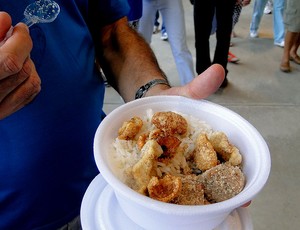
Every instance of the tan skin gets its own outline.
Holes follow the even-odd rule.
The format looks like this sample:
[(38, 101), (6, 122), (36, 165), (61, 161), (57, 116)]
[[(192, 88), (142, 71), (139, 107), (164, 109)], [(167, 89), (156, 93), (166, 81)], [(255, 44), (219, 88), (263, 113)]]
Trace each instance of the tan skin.
[[(0, 119), (10, 115), (26, 105), (37, 95), (40, 90), (41, 81), (35, 69), (35, 67), (29, 55), (32, 48), (32, 41), (29, 35), (27, 27), (23, 24), (17, 24), (14, 29), (12, 35), (0, 48)], [(0, 11), (0, 39), (3, 40), (7, 31), (8, 31), (11, 26), (11, 19), (8, 14)]]
[(288, 31), (287, 30), (285, 37), (285, 44), (282, 58), (281, 62), (280, 69), (285, 72), (289, 72), (291, 71), (290, 64), (290, 59), (291, 59), (298, 64), (300, 63), (300, 58), (297, 54), (297, 51), (299, 47), (300, 43), (300, 33), (298, 32), (299, 33)]
[[(163, 74), (152, 51), (145, 41), (133, 30), (127, 26), (127, 18), (122, 18), (114, 23), (105, 27), (100, 29), (102, 35), (99, 39), (101, 50), (103, 54), (102, 62), (107, 72), (110, 72), (110, 80), (126, 102), (134, 100), (135, 93), (139, 87), (156, 78), (163, 78)], [(17, 111), (34, 99), (41, 89), (41, 81), (33, 63), (29, 56), (33, 45), (29, 33), (28, 29), (24, 24), (20, 23), (14, 27), (12, 35), (0, 48), (0, 120)], [(170, 88), (165, 85), (157, 85), (148, 91), (146, 96), (157, 95), (180, 95), (197, 99), (206, 98), (218, 89), (224, 78), (224, 71), (222, 67), (216, 64), (211, 67), (204, 73), (197, 77), (187, 85), (180, 87), (174, 87)], [(2, 41), (11, 25), (11, 17), (6, 13), (0, 11), (0, 37)]]
[[(102, 29), (102, 34), (101, 39), (103, 46), (103, 50), (106, 66), (108, 66), (108, 70), (104, 68), (107, 72), (111, 72), (114, 77), (113, 82), (118, 82), (113, 84), (117, 90), (123, 97), (126, 102), (134, 99), (134, 95), (137, 89), (151, 80), (157, 78), (162, 78), (163, 74), (152, 51), (145, 41), (132, 29), (127, 26), (128, 23), (125, 17), (116, 22), (115, 24), (107, 26)], [(160, 94), (179, 95), (198, 99), (207, 97), (218, 89), (224, 78), (224, 69), (219, 65), (214, 65), (204, 73), (185, 86), (181, 87), (173, 87), (170, 89), (164, 85), (158, 85), (148, 91), (147, 96)], [(118, 46), (114, 45), (112, 41), (117, 41)], [(136, 90), (131, 90), (134, 85)], [(123, 47), (117, 49), (116, 47)], [(116, 68), (117, 65), (120, 68)]]
[[(145, 41), (133, 30), (129, 26), (126, 18), (122, 18), (114, 23), (101, 29), (99, 41), (101, 53), (104, 56), (100, 58), (105, 70), (111, 75), (110, 81), (126, 102), (134, 100), (135, 94), (138, 88), (153, 79), (159, 78), (164, 79), (163, 74), (152, 51)], [(20, 23), (14, 27), (12, 34), (0, 48), (0, 120), (16, 112), (34, 99), (41, 89), (41, 81), (35, 67), (33, 62), (30, 58), (30, 53), (33, 45), (30, 37), (28, 28), (24, 24)], [(225, 72), (220, 64), (213, 65), (200, 75), (196, 77), (188, 84), (184, 86), (170, 88), (165, 85), (156, 85), (147, 92), (146, 96), (159, 95), (179, 95), (196, 99), (202, 99), (207, 97), (216, 91), (224, 80)], [(11, 26), (11, 18), (6, 12), (0, 12), (0, 41), (2, 41)], [(249, 206), (250, 202), (242, 206), (244, 207)]]
[(296, 33), (298, 34), (296, 40), (296, 41), (292, 47), (290, 51), (290, 56), (293, 60), (297, 60), (298, 65), (300, 62), (300, 58), (298, 54), (297, 53), (298, 50), (300, 46), (300, 32)]

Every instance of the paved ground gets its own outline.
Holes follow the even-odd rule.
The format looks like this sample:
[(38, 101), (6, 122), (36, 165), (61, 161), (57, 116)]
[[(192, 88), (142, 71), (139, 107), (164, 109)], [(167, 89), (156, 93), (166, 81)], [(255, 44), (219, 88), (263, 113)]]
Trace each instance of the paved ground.
[[(254, 200), (250, 208), (255, 230), (266, 230), (299, 229), (300, 205), (299, 199), (300, 177), (300, 121), (300, 109), (299, 105), (300, 99), (300, 66), (292, 63), (293, 73), (285, 74), (278, 69), (283, 49), (273, 45), (272, 15), (264, 15), (259, 29), (259, 38), (253, 39), (248, 38), (250, 20), (254, 1), (243, 9), (240, 20), (235, 29), (238, 37), (232, 39), (234, 45), (230, 50), (242, 60), (239, 64), (229, 64), (229, 87), (209, 97), (208, 100), (225, 106), (237, 112), (253, 124), (261, 133), (267, 142), (271, 151), (272, 161), (271, 175), (267, 184), (263, 190)], [(174, 86), (179, 84), (178, 76), (169, 44), (160, 40), (160, 34), (155, 34), (153, 38), (152, 46), (158, 58), (160, 64)], [(192, 6), (188, 0), (183, 0), (185, 10), (188, 46), (195, 58), (194, 46), (193, 15)], [(123, 102), (118, 95), (112, 88), (108, 88), (106, 95), (104, 110), (108, 113)], [(215, 43), (213, 36), (210, 40), (213, 48)]]

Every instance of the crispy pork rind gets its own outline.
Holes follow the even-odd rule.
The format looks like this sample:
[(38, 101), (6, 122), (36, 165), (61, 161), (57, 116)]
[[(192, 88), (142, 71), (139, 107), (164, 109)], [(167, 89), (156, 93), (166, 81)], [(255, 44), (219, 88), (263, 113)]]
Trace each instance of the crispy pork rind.
[(231, 164), (235, 166), (237, 166), (241, 164), (242, 162), (242, 157), (239, 151), (234, 145), (230, 143), (225, 133), (221, 132), (214, 132), (209, 136), (209, 140), (213, 146), (213, 147), (217, 153), (224, 161), (228, 161)]
[(178, 148), (181, 143), (181, 142), (177, 137), (173, 136), (167, 136), (165, 137), (161, 137), (157, 139), (158, 144), (162, 147), (163, 151), (163, 153), (158, 160), (164, 161), (162, 160), (166, 159), (171, 159), (175, 156), (177, 148)]
[(202, 174), (205, 194), (206, 198), (211, 202), (219, 202), (227, 200), (233, 197), (242, 191), (244, 187), (245, 183), (245, 177), (240, 168), (236, 166), (233, 166), (227, 163), (223, 163), (212, 168), (208, 170)]
[(120, 129), (118, 131), (118, 138), (122, 140), (130, 140), (134, 139), (137, 134), (138, 134), (141, 129), (143, 125), (143, 122), (141, 118), (137, 117), (134, 117), (129, 120), (130, 121), (125, 121), (122, 125)]
[[(142, 118), (134, 117), (123, 124), (119, 131), (119, 139), (135, 142), (138, 150), (140, 150), (141, 158), (132, 167), (125, 171), (129, 186), (136, 191), (159, 201), (184, 205), (202, 205), (220, 202), (231, 198), (241, 192), (245, 184), (245, 177), (241, 169), (242, 157), (238, 150), (234, 145), (230, 143), (224, 132), (212, 132), (198, 134), (196, 141), (194, 136), (189, 136), (188, 129), (188, 124), (184, 117), (174, 112), (156, 112), (151, 119), (152, 127), (144, 126)], [(187, 138), (191, 138), (186, 142)]]
[(168, 203), (175, 199), (177, 197), (178, 197), (181, 192), (182, 183), (181, 182), (181, 178), (179, 177), (173, 176), (168, 174), (164, 176), (164, 177), (160, 179), (157, 177), (152, 177), (147, 187), (149, 195), (149, 197), (153, 198), (153, 199)]
[(161, 147), (155, 140), (148, 140), (144, 146), (141, 151), (142, 155), (142, 157), (132, 168), (132, 173), (133, 177), (135, 180), (137, 188), (137, 191), (143, 194), (145, 194), (147, 186), (151, 178), (156, 175), (156, 169), (157, 159), (163, 152), (162, 148)]
[(194, 163), (196, 164), (197, 168), (201, 170), (201, 171), (205, 171), (217, 165), (218, 163), (218, 161), (217, 154), (212, 145), (205, 134), (200, 134), (197, 139), (195, 149), (193, 153)]
[(177, 134), (182, 135), (186, 133), (187, 131), (188, 124), (184, 117), (174, 112), (169, 111), (167, 112), (156, 112), (153, 116), (151, 121), (155, 126), (157, 128), (161, 130), (167, 134), (173, 136), (171, 135)]
[(182, 186), (181, 191), (177, 198), (174, 199), (173, 203), (183, 205), (203, 205), (208, 204), (208, 202), (205, 198), (204, 193), (204, 187), (201, 180), (201, 176), (197, 176), (193, 174), (189, 175), (188, 175), (181, 178)]

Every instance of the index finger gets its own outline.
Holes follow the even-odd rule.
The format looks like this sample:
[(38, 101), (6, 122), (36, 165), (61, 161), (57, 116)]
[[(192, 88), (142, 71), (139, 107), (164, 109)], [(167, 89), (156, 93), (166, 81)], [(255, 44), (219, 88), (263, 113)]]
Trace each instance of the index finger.
[(22, 23), (18, 23), (13, 29), (12, 35), (10, 36), (0, 48), (0, 80), (6, 77), (16, 73), (21, 70), (24, 62), (29, 55), (33, 45), (29, 32), (28, 27)]
[(0, 31), (0, 41), (2, 41), (4, 39), (7, 32), (11, 26), (12, 22), (11, 17), (5, 12), (0, 12), (0, 26), (1, 24)]

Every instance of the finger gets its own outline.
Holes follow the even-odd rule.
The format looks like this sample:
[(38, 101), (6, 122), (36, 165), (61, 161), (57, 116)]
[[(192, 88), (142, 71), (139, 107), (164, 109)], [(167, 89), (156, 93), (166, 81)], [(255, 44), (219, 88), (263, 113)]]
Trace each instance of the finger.
[(184, 86), (180, 87), (174, 87), (167, 90), (165, 90), (164, 94), (175, 95), (179, 95), (191, 98), (197, 99), (201, 99), (205, 98), (209, 96), (218, 90), (223, 81), (225, 77), (225, 73), (224, 69), (221, 65), (217, 64), (215, 64), (210, 67), (204, 72), (192, 80), (191, 82)]
[(0, 102), (9, 94), (22, 83), (31, 75), (33, 66), (31, 59), (27, 59), (25, 62), (21, 71), (16, 74), (9, 76), (1, 80), (0, 81)]
[(31, 38), (29, 34), (27, 26), (22, 23), (18, 23), (14, 28), (11, 36), (5, 42), (0, 48), (0, 79), (11, 75), (16, 73), (20, 71), (22, 67), (24, 62), (29, 55), (33, 45)]
[(249, 202), (248, 202), (245, 204), (240, 207), (246, 207), (250, 206), (251, 202), (250, 200)]
[(39, 77), (37, 73), (34, 68), (34, 70), (29, 78), (28, 78), (1, 101), (0, 106), (0, 119), (2, 119), (7, 116), (15, 112), (23, 107), (33, 100), (40, 91), (41, 89), (41, 82)]
[(2, 41), (5, 37), (7, 32), (10, 28), (12, 23), (11, 17), (5, 12), (0, 12), (0, 41)]
[(24, 107), (28, 104), (33, 101), (33, 100), (37, 95), (38, 93), (31, 95), (30, 97), (23, 100), (22, 103), (15, 103), (12, 107), (11, 104), (6, 103), (0, 104), (0, 120), (1, 120), (16, 112)]

